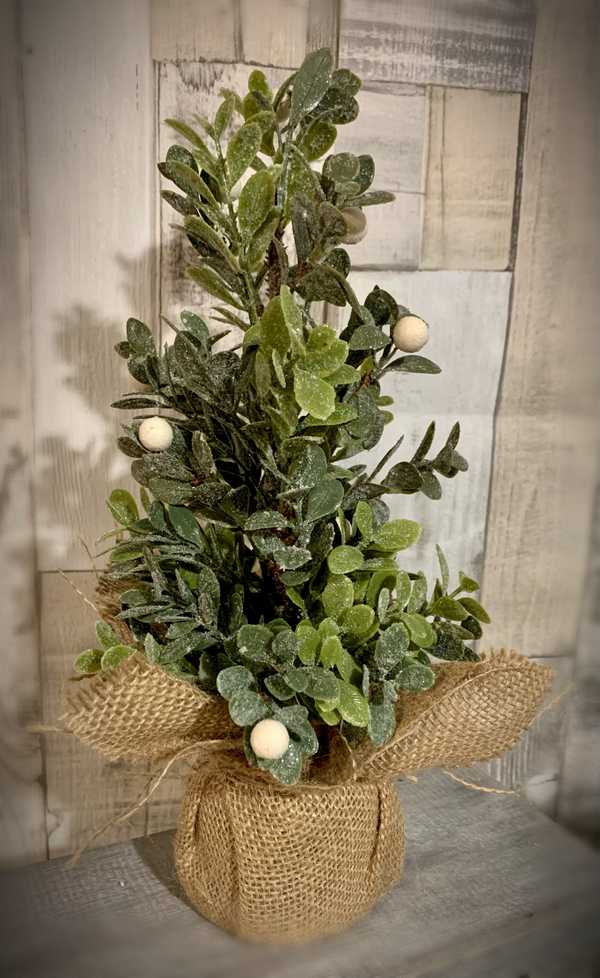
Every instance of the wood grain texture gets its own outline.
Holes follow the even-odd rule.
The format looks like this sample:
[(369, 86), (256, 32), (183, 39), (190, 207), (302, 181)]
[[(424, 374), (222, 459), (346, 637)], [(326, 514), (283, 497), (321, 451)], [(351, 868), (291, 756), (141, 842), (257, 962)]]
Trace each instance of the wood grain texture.
[(600, 686), (599, 672), (600, 642), (600, 491), (597, 487), (582, 610), (573, 668), (575, 689), (567, 705), (567, 721), (563, 760), (560, 775), (557, 814), (561, 823), (598, 843), (600, 839)]
[(5, 865), (45, 859), (46, 853), (42, 759), (38, 739), (21, 729), (39, 713), (39, 664), (35, 570), (35, 529), (32, 494), (32, 427), (31, 324), (29, 314), (29, 260), (26, 189), (24, 175), (23, 100), (17, 3), (7, 2), (0, 5), (0, 197), (3, 206), (0, 224), (0, 333), (2, 340), (0, 396), (0, 569), (3, 580), (0, 601), (3, 641), (0, 686), (0, 798), (0, 864)]
[(151, 57), (156, 61), (234, 60), (239, 54), (239, 8), (237, 0), (151, 0)]
[(72, 0), (46, 4), (39, 0), (23, 2), (23, 28), (26, 136), (31, 239), (35, 461), (35, 494), (39, 564), (42, 569), (90, 567), (79, 537), (91, 544), (109, 525), (104, 499), (114, 485), (124, 482), (129, 463), (114, 448), (120, 419), (109, 405), (128, 383), (124, 366), (113, 352), (113, 343), (122, 338), (125, 319), (133, 314), (152, 323), (155, 207), (153, 74), (149, 53), (149, 17), (147, 0), (111, 1), (89, 5)]
[[(99, 754), (70, 734), (46, 734), (45, 739), (48, 852), (51, 857), (71, 853), (87, 840), (96, 828), (131, 808), (144, 791), (147, 779), (144, 768), (104, 761)], [(97, 617), (63, 577), (56, 573), (46, 572), (41, 575), (41, 618), (43, 722), (54, 726), (64, 711), (64, 698), (73, 676), (73, 662), (79, 651), (95, 646), (94, 624)], [(146, 811), (142, 809), (129, 820), (110, 829), (91, 845), (105, 845), (109, 842), (144, 834), (146, 829)], [(94, 599), (95, 576), (90, 572), (78, 572), (70, 574), (70, 580), (90, 601)]]
[(506, 0), (502, 4), (489, 0), (401, 0), (342, 0), (340, 23), (340, 65), (349, 68), (365, 79), (435, 84), (526, 92), (534, 27), (533, 3), (528, 0)]
[(516, 176), (521, 96), (514, 94), (434, 87), (429, 88), (430, 105), (426, 193), (425, 199), (421, 267), (452, 269), (505, 269), (509, 264)]
[(344, 934), (292, 950), (242, 943), (204, 920), (184, 902), (173, 871), (171, 834), (165, 834), (88, 853), (74, 870), (60, 861), (9, 875), (0, 885), (11, 897), (3, 917), (7, 937), (0, 943), (0, 957), (5, 973), (25, 978), (67, 978), (144, 975), (148, 978), (185, 977), (201, 973), (204, 978), (241, 974), (248, 978), (276, 975), (281, 978), (398, 978), (503, 978), (528, 975), (546, 978), (592, 978), (600, 953), (600, 936), (595, 922), (595, 896), (600, 880), (600, 858), (516, 796), (500, 796), (468, 791), (439, 772), (398, 785), (407, 825), (407, 863), (402, 879), (369, 915)]
[(338, 12), (337, 0), (152, 0), (152, 56), (156, 61), (191, 62), (226, 61), (295, 68), (299, 66), (307, 52), (322, 47), (337, 48)]
[(597, 412), (600, 383), (599, 333), (597, 323), (600, 286), (597, 271), (600, 260), (600, 191), (596, 177), (599, 167), (599, 98), (597, 45), (600, 11), (596, 4), (582, 0), (567, 7), (555, 1), (540, 6), (533, 61), (525, 143), (521, 206), (511, 319), (497, 422), (483, 596), (499, 610), (491, 636), (534, 656), (573, 655), (586, 570), (585, 562), (596, 478)]
[(421, 241), (424, 183), (424, 166), (427, 120), (427, 102), (424, 88), (406, 85), (371, 83), (359, 92), (360, 115), (354, 124), (339, 127), (336, 152), (368, 153), (374, 158), (376, 174), (373, 187), (391, 191), (397, 195), (393, 203), (368, 208), (365, 212), (368, 218), (369, 232), (365, 240), (349, 248), (354, 268), (414, 268), (418, 266)]
[[(441, 446), (452, 424), (460, 418), (462, 431), (459, 449), (469, 461), (470, 471), (450, 481), (444, 480), (442, 500), (432, 502), (421, 494), (389, 496), (388, 500), (393, 516), (414, 518), (424, 525), (421, 541), (403, 554), (403, 566), (410, 570), (422, 569), (434, 576), (438, 573), (435, 552), (436, 542), (442, 546), (455, 573), (460, 569), (477, 577), (482, 565), (487, 499), (491, 463), (493, 411), (499, 382), (502, 351), (504, 345), (511, 275), (507, 273), (464, 272), (363, 272), (352, 273), (351, 282), (361, 301), (375, 284), (391, 292), (396, 300), (427, 320), (431, 328), (430, 341), (424, 353), (442, 367), (442, 375), (390, 374), (383, 381), (383, 391), (395, 396), (395, 422), (386, 427), (380, 446), (366, 457), (372, 466), (402, 433), (406, 436), (395, 461), (411, 457), (430, 419), (435, 420), (438, 427), (436, 444)], [(328, 308), (331, 323), (341, 320), (340, 310)], [(465, 369), (465, 350), (469, 352), (469, 369)]]

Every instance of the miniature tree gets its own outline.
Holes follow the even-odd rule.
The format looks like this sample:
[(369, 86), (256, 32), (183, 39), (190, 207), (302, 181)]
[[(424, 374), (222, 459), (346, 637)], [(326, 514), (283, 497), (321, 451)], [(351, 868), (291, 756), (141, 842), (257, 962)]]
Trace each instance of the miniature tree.
[[(362, 301), (348, 281), (351, 264), (347, 249), (367, 232), (364, 208), (393, 200), (391, 193), (372, 189), (374, 163), (370, 156), (331, 152), (338, 129), (357, 118), (359, 79), (347, 69), (333, 70), (330, 51), (315, 51), (273, 94), (262, 71), (251, 72), (245, 97), (227, 90), (213, 121), (197, 116), (198, 130), (181, 121), (167, 120), (187, 145), (172, 145), (159, 170), (178, 190), (163, 190), (196, 257), (186, 273), (216, 300), (213, 320), (241, 332), (239, 346), (217, 353), (218, 333), (192, 311), (183, 312), (172, 343), (158, 351), (149, 327), (134, 318), (127, 322), (127, 339), (116, 347), (139, 386), (112, 406), (136, 413), (125, 425), (118, 447), (132, 459), (144, 516), (128, 491), (114, 490), (108, 504), (117, 524), (103, 583), (118, 596), (115, 612), (97, 625), (98, 647), (81, 653), (75, 667), (83, 674), (112, 668), (136, 652), (180, 679), (227, 699), (231, 721), (244, 730), (246, 760), (289, 785), (300, 779), (306, 759), (327, 748), (329, 729), (337, 729), (351, 746), (366, 738), (381, 746), (394, 734), (398, 690), (425, 691), (435, 683), (434, 660), (478, 659), (470, 644), (489, 617), (471, 594), (479, 585), (463, 573), (450, 591), (448, 567), (439, 548), (440, 575), (430, 588), (424, 574), (403, 570), (398, 555), (417, 541), (422, 528), (410, 519), (390, 519), (385, 496), (421, 492), (434, 501), (441, 497), (441, 481), (468, 468), (458, 451), (459, 425), (454, 425), (440, 450), (433, 452), (433, 421), (409, 459), (392, 462), (403, 438), (371, 468), (351, 461), (359, 453), (376, 448), (386, 425), (399, 423), (380, 382), (389, 372), (437, 374), (440, 368), (417, 352), (427, 340), (428, 325), (377, 285)], [(322, 323), (321, 303), (349, 309), (347, 324), (340, 334)]]

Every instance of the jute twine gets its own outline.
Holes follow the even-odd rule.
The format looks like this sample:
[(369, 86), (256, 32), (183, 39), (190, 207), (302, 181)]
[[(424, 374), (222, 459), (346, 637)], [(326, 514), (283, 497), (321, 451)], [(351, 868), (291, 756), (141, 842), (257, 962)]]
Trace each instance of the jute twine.
[(240, 745), (239, 729), (231, 724), (225, 704), (218, 696), (200, 691), (149, 663), (138, 653), (110, 672), (77, 683), (69, 697), (61, 726), (112, 759), (162, 760), (165, 767), (136, 807), (144, 803), (179, 757), (194, 758), (194, 769), (188, 781), (175, 840), (175, 859), (179, 877), (191, 903), (207, 918), (245, 939), (294, 943), (341, 930), (370, 909), (378, 898), (401, 876), (404, 852), (403, 818), (391, 781), (429, 767), (466, 765), (493, 757), (512, 746), (536, 715), (552, 677), (551, 670), (504, 649), (476, 663), (455, 662), (436, 666), (437, 684), (427, 693), (404, 693), (399, 696), (396, 733), (384, 747), (365, 746), (352, 752), (344, 737), (332, 733), (328, 751), (307, 767), (301, 784), (287, 788), (247, 764)]

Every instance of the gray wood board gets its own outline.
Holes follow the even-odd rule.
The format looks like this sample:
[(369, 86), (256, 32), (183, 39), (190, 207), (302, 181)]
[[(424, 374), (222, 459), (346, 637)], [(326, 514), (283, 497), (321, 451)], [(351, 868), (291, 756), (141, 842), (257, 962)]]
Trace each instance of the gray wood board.
[(600, 671), (599, 667), (600, 645), (600, 484), (597, 489), (583, 604), (573, 667), (575, 688), (567, 708), (567, 721), (564, 754), (558, 793), (558, 817), (561, 822), (577, 831), (600, 841)]
[(154, 245), (156, 192), (154, 133), (154, 76), (150, 53), (149, 9), (146, 0), (111, 1), (89, 4), (60, 0), (47, 4), (26, 0), (22, 3), (23, 65), (30, 231), (33, 400), (36, 530), (39, 568), (89, 569), (90, 563), (80, 541), (90, 544), (112, 524), (104, 500), (115, 485), (129, 484), (129, 463), (114, 445), (124, 414), (110, 409), (110, 403), (131, 386), (124, 363), (112, 350), (115, 342), (124, 338), (124, 320), (133, 315), (152, 325), (156, 286)]
[(2, 218), (0, 222), (0, 334), (3, 342), (0, 372), (0, 569), (3, 579), (0, 601), (3, 641), (0, 687), (0, 797), (0, 863), (20, 863), (46, 858), (46, 841), (42, 760), (38, 739), (24, 732), (23, 726), (39, 714), (39, 662), (35, 575), (35, 524), (32, 494), (33, 472), (32, 381), (31, 359), (32, 335), (29, 311), (29, 261), (23, 100), (21, 67), (19, 61), (17, 4), (5, 2), (0, 7), (0, 197), (2, 201)]
[(77, 867), (69, 869), (62, 860), (8, 875), (2, 882), (4, 938), (0, 941), (0, 960), (7, 978), (97, 978), (144, 975), (148, 978), (215, 978), (242, 973), (247, 978), (402, 978), (498, 978), (528, 974), (548, 978), (593, 978), (600, 960), (600, 934), (594, 925), (594, 894), (600, 883), (600, 858), (519, 798), (466, 790), (439, 771), (398, 785), (407, 821), (407, 862), (404, 877), (370, 915), (344, 934), (294, 950), (253, 946), (238, 941), (196, 915), (183, 901), (173, 870), (170, 833), (86, 853)]
[(341, 0), (339, 65), (349, 68), (365, 79), (441, 84), (472, 88), (484, 88), (511, 91), (527, 91), (534, 28), (534, 4), (528, 0), (477, 0), (399, 0)]
[(158, 61), (237, 61), (283, 67), (298, 67), (307, 52), (325, 46), (337, 49), (338, 0), (204, 0), (151, 0), (152, 18), (152, 57)]

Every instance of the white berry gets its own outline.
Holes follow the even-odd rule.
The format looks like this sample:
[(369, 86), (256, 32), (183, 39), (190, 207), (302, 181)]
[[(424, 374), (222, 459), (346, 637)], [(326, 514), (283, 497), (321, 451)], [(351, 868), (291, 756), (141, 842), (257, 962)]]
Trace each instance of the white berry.
[(414, 353), (418, 351), (427, 343), (428, 339), (429, 328), (426, 322), (417, 316), (410, 315), (406, 315), (399, 318), (393, 329), (392, 338), (396, 348), (404, 352), (410, 353)]
[(346, 225), (346, 231), (344, 235), (341, 239), (342, 243), (353, 244), (360, 242), (365, 236), (367, 232), (367, 221), (364, 213), (359, 207), (347, 207), (342, 210), (342, 214)]
[(159, 416), (153, 416), (145, 419), (141, 424), (138, 431), (138, 438), (142, 445), (148, 450), (157, 452), (164, 451), (170, 447), (173, 439), (173, 430), (169, 422), (165, 419)]
[(267, 718), (258, 722), (251, 731), (250, 740), (251, 746), (257, 758), (272, 760), (278, 760), (285, 754), (289, 745), (289, 734), (284, 724), (275, 719)]

